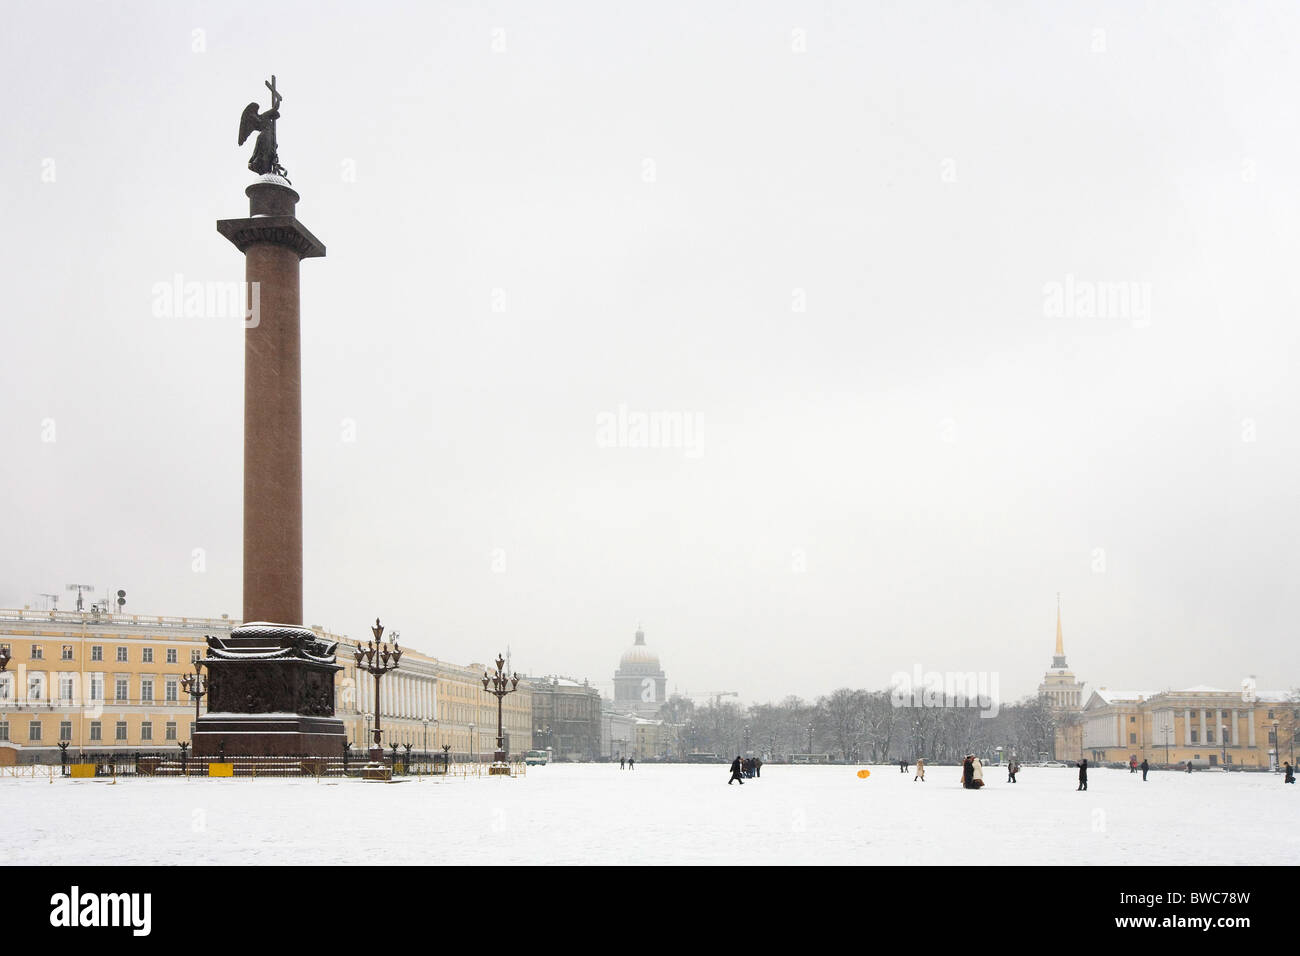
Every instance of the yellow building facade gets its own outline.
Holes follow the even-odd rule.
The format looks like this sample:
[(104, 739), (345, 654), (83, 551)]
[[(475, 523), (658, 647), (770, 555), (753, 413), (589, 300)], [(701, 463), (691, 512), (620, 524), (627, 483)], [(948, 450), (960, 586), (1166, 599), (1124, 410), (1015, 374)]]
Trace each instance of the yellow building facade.
[(1151, 692), (1098, 689), (1091, 694), (1082, 712), (1082, 755), (1097, 763), (1149, 760), (1152, 764), (1201, 767), (1219, 766), (1255, 769), (1275, 767), (1280, 760), (1292, 760), (1300, 704), (1282, 692), (1254, 692), (1232, 691), (1198, 685), (1187, 689)]
[[(196, 708), (181, 681), (206, 653), (206, 635), (225, 636), (240, 622), (227, 618), (156, 617), (98, 612), (0, 610), (0, 645), (11, 657), (0, 678), (0, 756), (22, 762), (58, 760), (60, 742), (68, 744), (68, 752), (163, 751), (189, 741)], [(460, 666), (405, 648), (400, 667), (379, 679), (379, 714), (385, 744), (411, 745), (413, 750), (439, 752), (446, 743), (455, 759), (490, 759), (496, 743), (497, 701), (482, 687), (483, 665)], [(344, 721), (355, 753), (366, 750), (375, 713), (375, 678), (356, 669), (350, 639), (313, 627), (324, 640), (339, 641), (335, 715)], [(530, 749), (532, 722), (531, 684), (521, 680), (517, 691), (505, 697), (502, 709), (508, 747), (513, 754)]]

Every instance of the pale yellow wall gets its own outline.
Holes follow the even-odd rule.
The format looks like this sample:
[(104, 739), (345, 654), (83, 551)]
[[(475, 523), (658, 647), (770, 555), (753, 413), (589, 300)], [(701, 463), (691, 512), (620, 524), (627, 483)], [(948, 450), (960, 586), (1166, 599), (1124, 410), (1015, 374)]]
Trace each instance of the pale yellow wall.
[[(44, 612), (22, 612), (0, 610), (0, 644), (9, 645), (12, 658), (0, 682), (8, 678), (9, 699), (0, 699), (0, 728), (7, 722), (9, 742), (22, 746), (57, 748), (62, 722), (70, 724), (70, 750), (165, 750), (189, 740), (195, 705), (180, 684), (180, 676), (193, 673), (193, 657), (206, 655), (205, 635), (225, 635), (236, 622), (225, 619), (146, 618), (120, 615), (91, 622), (90, 617), (60, 612), (58, 621), (50, 621)], [(481, 670), (449, 664), (408, 649), (399, 668), (382, 678), (381, 684), (396, 676), (408, 681), (401, 716), (386, 714), (382, 719), (385, 745), (395, 742), (433, 750), (448, 742), (458, 754), (469, 752), (469, 723), (476, 724), (477, 752), (490, 755), (495, 748), (497, 711), (495, 697), (482, 690)], [(326, 639), (339, 640), (335, 714), (343, 720), (350, 739), (359, 750), (367, 746), (364, 714), (374, 712), (374, 696), (361, 694), (351, 650), (355, 642), (319, 631)], [(521, 680), (518, 690), (505, 698), (502, 711), (513, 754), (532, 748), (532, 686)], [(91, 701), (92, 674), (102, 674), (103, 701)], [(27, 700), (30, 678), (41, 677), (41, 700)], [(72, 700), (60, 699), (60, 677), (73, 679)], [(153, 678), (153, 702), (143, 701), (146, 678)], [(40, 740), (33, 740), (29, 725), (33, 720), (41, 725)], [(126, 739), (115, 736), (118, 721), (126, 722)], [(118, 677), (125, 680), (126, 697), (118, 700)], [(167, 701), (169, 679), (174, 682), (175, 701)], [(92, 729), (98, 721), (102, 739), (92, 740)], [(144, 737), (144, 724), (151, 723), (152, 739)], [(118, 661), (118, 648), (125, 648), (125, 661)], [(101, 660), (95, 659), (95, 647), (100, 647)]]

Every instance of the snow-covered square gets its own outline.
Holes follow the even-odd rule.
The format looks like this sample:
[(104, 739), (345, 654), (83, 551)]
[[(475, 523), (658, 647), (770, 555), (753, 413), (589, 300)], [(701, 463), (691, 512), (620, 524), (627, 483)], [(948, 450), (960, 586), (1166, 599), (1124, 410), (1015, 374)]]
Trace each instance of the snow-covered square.
[(0, 859), (9, 864), (189, 864), (287, 865), (432, 864), (618, 864), (1185, 865), (1300, 864), (1300, 833), (1293, 824), (1299, 788), (1285, 786), (1277, 774), (1216, 772), (1131, 774), (1123, 770), (1093, 769), (1088, 792), (1077, 792), (1074, 770), (1025, 767), (1013, 785), (997, 767), (987, 767), (985, 790), (963, 791), (957, 766), (930, 766), (923, 784), (895, 766), (875, 766), (864, 780), (853, 766), (764, 766), (761, 778), (729, 786), (726, 766), (640, 764), (630, 772), (609, 764), (559, 764), (534, 768), (519, 778), (462, 777), (413, 779), (387, 785), (348, 779), (66, 779), (0, 779), (0, 815), (21, 838), (0, 843)]

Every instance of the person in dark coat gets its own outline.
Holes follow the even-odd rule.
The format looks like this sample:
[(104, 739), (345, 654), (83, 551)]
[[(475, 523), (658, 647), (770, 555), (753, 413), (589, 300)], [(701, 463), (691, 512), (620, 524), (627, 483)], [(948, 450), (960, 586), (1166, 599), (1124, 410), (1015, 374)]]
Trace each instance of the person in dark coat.
[(761, 777), (761, 771), (762, 761), (760, 757), (754, 757), (754, 767), (755, 777), (757, 778)]
[(1294, 767), (1287, 760), (1284, 764), (1285, 777), (1284, 775), (1284, 783), (1291, 784), (1295, 783)]
[(741, 772), (742, 762), (741, 758), (738, 754), (730, 767), (731, 777), (728, 782), (728, 785), (737, 781), (743, 785), (744, 781)]
[(1077, 788), (1078, 791), (1085, 791), (1088, 789), (1087, 772), (1087, 761), (1084, 757), (1077, 765), (1079, 769), (1079, 774), (1078, 776), (1079, 784)]
[(976, 789), (974, 782), (974, 777), (973, 756), (969, 755), (964, 758), (963, 762), (962, 777), (963, 787), (967, 789)]
[(620, 757), (620, 770), (626, 769), (626, 758)]
[(1188, 774), (1192, 773), (1193, 769), (1191, 758), (1187, 760), (1186, 767), (1186, 771)]
[(1008, 764), (1008, 782), (1016, 783), (1016, 775), (1019, 769), (1019, 765), (1013, 756)]
[(1147, 775), (1149, 771), (1150, 767), (1148, 760), (1145, 757), (1140, 766), (1142, 774), (1142, 778), (1144, 782), (1147, 780)]
[(628, 761), (628, 769), (630, 770), (634, 769), (634, 757), (629, 756)]

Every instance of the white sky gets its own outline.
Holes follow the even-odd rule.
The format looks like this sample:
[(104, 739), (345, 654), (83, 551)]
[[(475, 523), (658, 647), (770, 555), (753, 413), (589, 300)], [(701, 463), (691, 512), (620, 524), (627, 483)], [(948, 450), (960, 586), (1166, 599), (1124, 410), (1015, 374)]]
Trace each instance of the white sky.
[[(284, 94), (279, 153), (302, 197), (298, 214), (330, 252), (303, 265), (306, 621), (359, 637), (377, 613), (415, 647), (456, 661), (485, 660), (509, 643), (516, 668), (607, 680), (640, 621), (676, 689), (737, 689), (748, 702), (886, 683), (895, 670), (996, 670), (1005, 698), (1031, 692), (1050, 663), (1059, 590), (1070, 666), (1092, 686), (1297, 685), (1297, 511), (1296, 262), (1300, 259), (1299, 12), (1293, 4), (820, 3), (466, 3), (49, 3), (9, 9), (0, 65), (9, 105), (0, 169), (7, 315), (2, 343), (0, 606), (23, 606), (72, 582), (127, 589), (135, 613), (239, 615), (243, 328), (234, 320), (154, 317), (155, 282), (242, 280), (242, 259), (213, 222), (246, 215), (249, 145), (235, 146), (238, 116), (273, 71)], [(701, 424), (699, 450), (601, 446), (596, 418), (620, 408), (684, 413)], [(1103, 317), (1046, 315), (1047, 288), (1133, 282), (1150, 293), (1149, 313)]]

